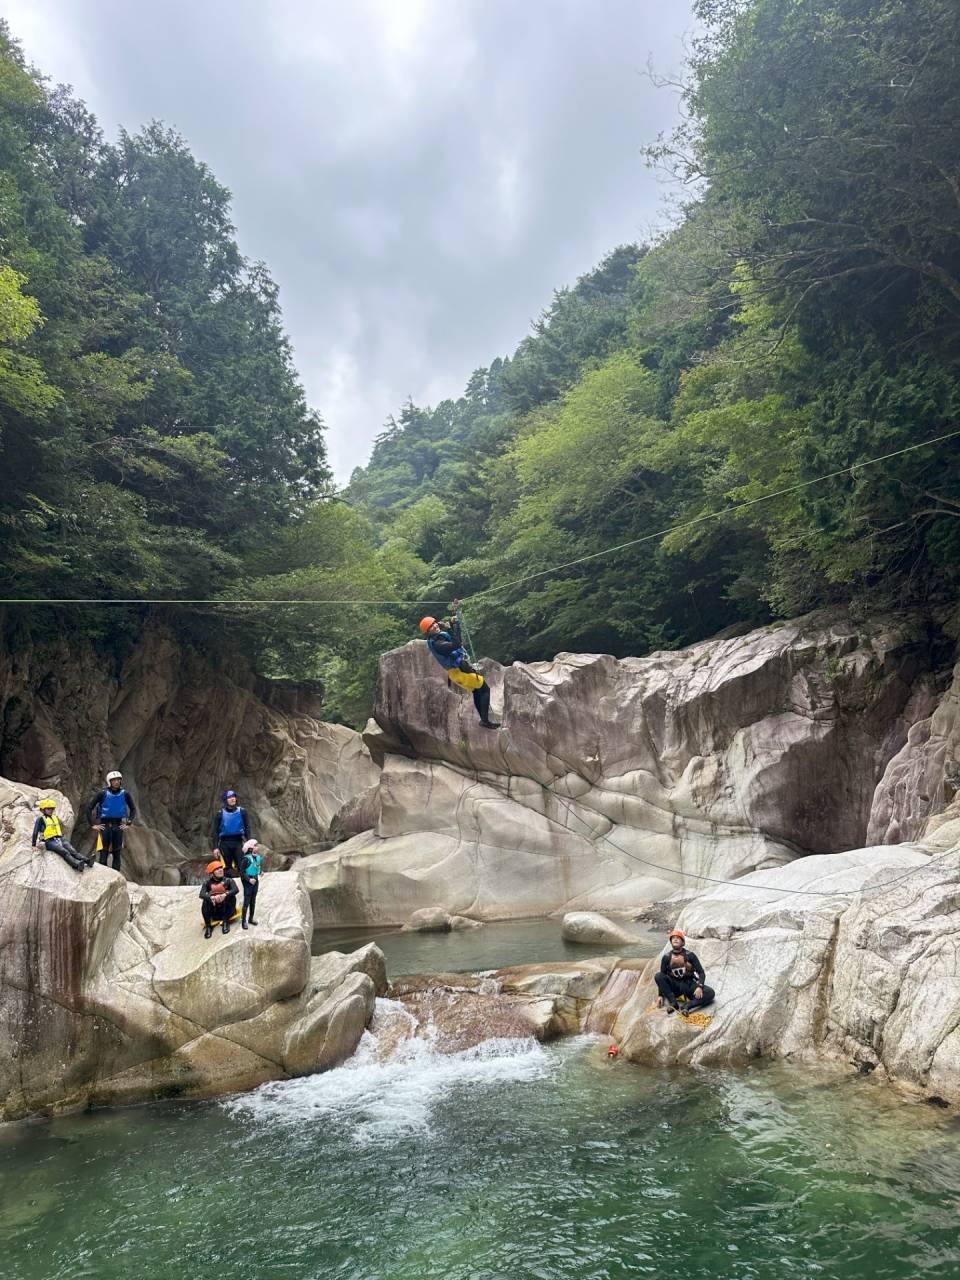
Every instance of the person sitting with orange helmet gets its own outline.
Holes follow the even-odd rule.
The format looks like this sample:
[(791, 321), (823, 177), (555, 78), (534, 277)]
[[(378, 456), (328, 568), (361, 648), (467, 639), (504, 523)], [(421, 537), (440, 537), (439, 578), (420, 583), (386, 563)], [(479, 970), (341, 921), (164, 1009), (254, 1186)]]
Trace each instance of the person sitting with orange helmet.
[(222, 923), (222, 934), (228, 934), (230, 930), (230, 922), (236, 913), (238, 890), (235, 881), (224, 874), (224, 867), (221, 861), (211, 861), (206, 866), (207, 876), (200, 888), (201, 908), (204, 924), (204, 938), (211, 938), (214, 920)]
[[(654, 976), (658, 992), (657, 1005), (661, 1006), (667, 1001), (668, 1012), (680, 1012), (685, 1015), (712, 1003), (715, 997), (715, 991), (705, 984), (705, 971), (697, 956), (685, 946), (686, 939), (682, 930), (674, 929), (669, 936), (669, 949), (661, 958), (660, 970)], [(685, 1004), (680, 1006), (679, 996), (685, 997)]]
[(446, 672), (449, 681), (472, 692), (474, 703), (483, 727), (493, 729), (499, 728), (498, 724), (489, 718), (490, 698), (490, 689), (484, 677), (468, 660), (463, 646), (459, 616), (459, 601), (454, 601), (451, 607), (453, 611), (451, 617), (440, 620), (427, 616), (420, 620), (419, 629), (435, 659)]

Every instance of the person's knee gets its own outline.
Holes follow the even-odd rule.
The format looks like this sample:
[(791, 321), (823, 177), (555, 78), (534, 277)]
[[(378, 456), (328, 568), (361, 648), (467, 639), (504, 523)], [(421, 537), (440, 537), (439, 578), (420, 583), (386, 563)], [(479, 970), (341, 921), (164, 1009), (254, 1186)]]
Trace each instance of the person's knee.
[(670, 986), (668, 976), (658, 971), (654, 976), (655, 983), (660, 994), (668, 994), (670, 991)]
[(715, 990), (707, 986), (703, 986), (702, 989), (703, 994), (700, 1001), (701, 1005), (707, 1005), (713, 1002), (715, 998)]

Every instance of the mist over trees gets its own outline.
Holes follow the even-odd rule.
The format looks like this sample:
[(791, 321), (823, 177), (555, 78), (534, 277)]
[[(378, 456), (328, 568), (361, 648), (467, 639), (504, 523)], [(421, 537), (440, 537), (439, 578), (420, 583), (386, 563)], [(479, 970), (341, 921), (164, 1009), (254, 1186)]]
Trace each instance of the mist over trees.
[[(502, 660), (548, 658), (561, 649), (637, 654), (843, 600), (859, 611), (954, 604), (960, 584), (960, 436), (865, 468), (857, 464), (960, 428), (960, 8), (951, 0), (699, 0), (701, 29), (683, 86), (684, 125), (648, 152), (687, 192), (677, 224), (653, 244), (619, 246), (571, 287), (560, 289), (517, 351), (476, 370), (459, 400), (401, 407), (341, 495), (329, 479), (321, 421), (304, 400), (267, 268), (242, 259), (232, 234), (228, 194), (176, 133), (156, 123), (107, 143), (85, 107), (32, 72), (4, 27), (0, 33), (0, 568), (10, 596), (219, 599), (223, 604), (174, 611), (177, 627), (223, 662), (237, 656), (263, 675), (323, 681), (328, 715), (358, 723), (370, 707), (378, 653), (410, 636), (419, 608), (362, 602), (434, 600), (485, 592), (467, 611), (478, 649)], [(65, 611), (57, 625), (80, 628), (113, 652), (137, 634), (150, 610), (93, 606)], [(11, 610), (5, 625), (37, 639), (51, 630), (52, 610)], [(344, 606), (231, 606), (229, 600), (344, 600)]]

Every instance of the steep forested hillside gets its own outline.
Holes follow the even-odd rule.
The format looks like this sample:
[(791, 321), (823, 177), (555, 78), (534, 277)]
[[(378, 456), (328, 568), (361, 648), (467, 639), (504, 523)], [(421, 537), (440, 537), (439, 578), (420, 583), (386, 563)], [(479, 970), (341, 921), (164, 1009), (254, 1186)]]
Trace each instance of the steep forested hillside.
[[(225, 659), (237, 652), (263, 674), (324, 680), (329, 716), (360, 721), (369, 706), (378, 653), (412, 632), (420, 601), (465, 596), (477, 647), (501, 659), (546, 657), (563, 648), (639, 653), (841, 599), (863, 608), (955, 601), (960, 578), (960, 439), (863, 467), (858, 464), (960, 428), (960, 7), (950, 0), (698, 0), (701, 29), (684, 90), (685, 126), (648, 153), (685, 186), (686, 202), (673, 230), (649, 246), (622, 246), (554, 300), (516, 352), (474, 372), (461, 398), (429, 408), (405, 405), (342, 495), (331, 488), (320, 420), (307, 408), (281, 325), (276, 289), (263, 265), (244, 261), (232, 236), (228, 194), (176, 134), (157, 124), (107, 143), (84, 106), (33, 73), (4, 28), (0, 36), (0, 563), (7, 597), (223, 599), (222, 605), (176, 609), (180, 630)], [(10, 644), (68, 627), (114, 649), (143, 624), (146, 607), (17, 608), (5, 617)], [(237, 599), (345, 602), (341, 605), (228, 605)], [(624, 127), (624, 147), (643, 144)]]
[[(0, 26), (0, 484), (0, 595), (43, 601), (160, 598), (350, 596), (357, 589), (388, 595), (393, 583), (374, 566), (371, 538), (357, 514), (333, 500), (320, 419), (307, 407), (281, 324), (276, 288), (263, 264), (244, 261), (233, 238), (228, 194), (176, 133), (156, 123), (109, 144), (84, 106), (31, 71), (5, 26)], [(223, 607), (175, 610), (176, 624), (218, 658), (240, 655), (265, 674), (316, 675), (356, 648), (355, 630), (329, 609)], [(18, 606), (3, 613), (6, 641), (12, 648), (59, 634), (92, 638), (110, 654), (139, 633), (149, 608)], [(359, 627), (377, 626), (376, 646), (388, 622), (362, 617)]]
[[(957, 376), (960, 345), (960, 8), (948, 0), (809, 0), (700, 0), (705, 35), (696, 43), (684, 96), (687, 124), (649, 153), (693, 190), (679, 226), (647, 250), (624, 247), (555, 300), (514, 356), (475, 372), (461, 400), (428, 410), (409, 405), (379, 440), (369, 466), (351, 480), (349, 499), (374, 519), (383, 557), (412, 594), (486, 592), (468, 607), (481, 647), (501, 658), (548, 656), (558, 649), (600, 649), (623, 654), (691, 641), (730, 623), (784, 616), (841, 598), (866, 607), (953, 600), (960, 580), (960, 442), (956, 439), (859, 470), (857, 463), (960, 428)], [(791, 492), (554, 573), (550, 567), (787, 489)]]

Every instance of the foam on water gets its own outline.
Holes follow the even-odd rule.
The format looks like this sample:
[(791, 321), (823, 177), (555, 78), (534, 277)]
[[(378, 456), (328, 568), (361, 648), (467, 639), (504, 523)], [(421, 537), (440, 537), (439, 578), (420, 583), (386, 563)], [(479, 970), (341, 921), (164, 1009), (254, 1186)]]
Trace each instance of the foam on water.
[(380, 1038), (386, 1031), (376, 1031), (411, 1017), (399, 1002), (378, 999), (373, 1031), (365, 1031), (355, 1055), (339, 1068), (317, 1075), (267, 1083), (255, 1091), (224, 1100), (221, 1105), (258, 1122), (306, 1130), (311, 1120), (321, 1120), (355, 1143), (388, 1142), (415, 1134), (430, 1135), (432, 1118), (438, 1106), (459, 1089), (494, 1088), (504, 1083), (540, 1080), (560, 1069), (560, 1059), (532, 1039), (489, 1039), (469, 1049), (445, 1054), (437, 1051), (431, 1034), (410, 1035), (391, 1048), (389, 1059), (382, 1060)]

